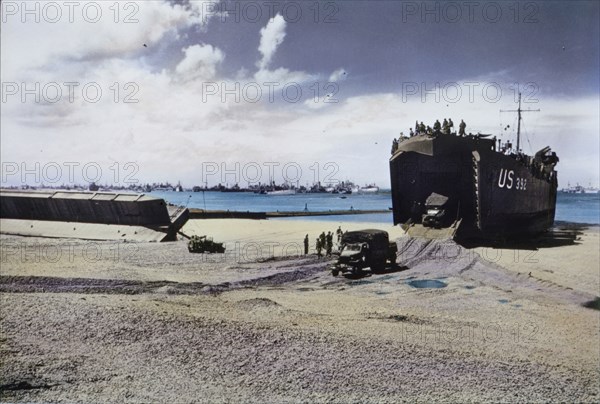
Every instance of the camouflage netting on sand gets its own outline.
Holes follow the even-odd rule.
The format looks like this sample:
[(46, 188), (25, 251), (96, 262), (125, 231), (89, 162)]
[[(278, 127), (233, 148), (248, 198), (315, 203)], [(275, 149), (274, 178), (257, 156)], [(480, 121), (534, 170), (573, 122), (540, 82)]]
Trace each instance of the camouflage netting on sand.
[(481, 255), (473, 249), (468, 249), (449, 239), (441, 240), (431, 240), (418, 238), (404, 237), (396, 240), (398, 247), (397, 264), (409, 268), (401, 274), (409, 277), (413, 276), (421, 278), (448, 278), (457, 277), (467, 281), (473, 282), (480, 286), (488, 286), (511, 292), (537, 292), (547, 294), (552, 294), (554, 298), (572, 303), (583, 304), (595, 298), (595, 296), (550, 282), (532, 278), (529, 274), (511, 271), (497, 264), (502, 254), (521, 254), (521, 259), (525, 252), (485, 248)]

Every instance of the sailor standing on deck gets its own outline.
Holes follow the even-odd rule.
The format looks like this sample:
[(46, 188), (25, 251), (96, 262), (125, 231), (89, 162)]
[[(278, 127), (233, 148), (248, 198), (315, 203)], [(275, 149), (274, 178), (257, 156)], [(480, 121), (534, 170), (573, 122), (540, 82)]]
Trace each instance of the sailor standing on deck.
[(452, 133), (452, 131), (454, 127), (454, 126), (453, 122), (451, 118), (450, 119), (449, 117), (448, 122), (449, 133)]
[(433, 131), (436, 132), (440, 131), (441, 129), (441, 125), (439, 121), (440, 120), (436, 120), (433, 126)]
[(465, 130), (466, 126), (465, 122), (461, 119), (461, 123), (459, 125), (459, 135), (461, 136), (465, 136)]

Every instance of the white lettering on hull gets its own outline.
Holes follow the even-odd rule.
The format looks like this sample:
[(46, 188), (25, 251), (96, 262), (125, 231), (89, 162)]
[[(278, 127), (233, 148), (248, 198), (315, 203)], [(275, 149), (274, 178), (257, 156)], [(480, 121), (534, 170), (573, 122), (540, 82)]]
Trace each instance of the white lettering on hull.
[(498, 187), (500, 188), (513, 189), (513, 185), (516, 190), (526, 190), (527, 184), (527, 178), (515, 177), (514, 170), (500, 169), (500, 172), (498, 180)]

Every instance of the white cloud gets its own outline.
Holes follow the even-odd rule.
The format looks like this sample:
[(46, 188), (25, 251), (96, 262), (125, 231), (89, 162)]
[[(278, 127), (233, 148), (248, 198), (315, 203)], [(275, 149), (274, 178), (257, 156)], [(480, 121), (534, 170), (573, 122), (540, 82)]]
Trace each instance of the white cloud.
[(266, 83), (276, 83), (276, 86), (280, 88), (291, 85), (300, 85), (316, 78), (315, 76), (301, 71), (290, 71), (289, 69), (281, 67), (274, 69), (268, 69), (277, 48), (284, 40), (286, 33), (285, 34), (286, 23), (283, 17), (277, 13), (260, 31), (260, 44), (258, 49), (262, 56), (261, 60), (257, 62), (258, 71), (254, 75), (254, 79), (258, 84), (262, 86)]
[(194, 45), (183, 49), (185, 56), (183, 60), (178, 64), (175, 70), (180, 75), (186, 80), (198, 79), (209, 80), (213, 79), (216, 75), (217, 66), (223, 61), (224, 55), (221, 50), (210, 45)]
[[(79, 87), (72, 102), (65, 98), (56, 103), (22, 103), (18, 95), (2, 105), (0, 158), (4, 161), (27, 162), (29, 167), (36, 162), (97, 162), (107, 169), (116, 161), (122, 166), (128, 162), (136, 162), (140, 168), (135, 177), (143, 181), (182, 181), (185, 187), (201, 183), (200, 172), (203, 162), (227, 163), (229, 168), (236, 162), (298, 162), (305, 170), (302, 183), (315, 179), (308, 167), (317, 162), (321, 168), (329, 161), (339, 166), (338, 180), (352, 179), (360, 183), (376, 181), (381, 187), (389, 185), (388, 157), (392, 138), (414, 126), (415, 119), (431, 125), (437, 119), (451, 117), (455, 123), (465, 119), (468, 131), (498, 134), (502, 124), (513, 123), (512, 115), (499, 114), (499, 109), (515, 109), (512, 94), (508, 94), (495, 104), (480, 97), (483, 84), (477, 88), (477, 97), (470, 101), (466, 90), (459, 102), (444, 102), (444, 97), (453, 97), (452, 93), (443, 94), (439, 100), (429, 93), (423, 103), (419, 95), (405, 99), (398, 93), (371, 94), (339, 99), (340, 103), (324, 103), (325, 93), (314, 103), (312, 91), (307, 90), (300, 102), (269, 102), (265, 88), (261, 102), (236, 101), (233, 96), (223, 100), (220, 94), (206, 98), (202, 87), (206, 80), (219, 80), (230, 90), (237, 80), (242, 87), (250, 81), (279, 83), (277, 90), (290, 83), (309, 84), (317, 75), (270, 65), (277, 48), (285, 36), (285, 21), (278, 15), (262, 29), (259, 50), (262, 56), (255, 74), (241, 69), (235, 77), (226, 77), (220, 69), (226, 61), (224, 53), (210, 44), (196, 44), (184, 48), (181, 60), (161, 68), (150, 65), (146, 54), (162, 43), (181, 47), (175, 39), (190, 27), (202, 25), (200, 12), (163, 2), (140, 2), (140, 24), (120, 27), (107, 23), (93, 28), (64, 24), (51, 27), (40, 24), (2, 25), (2, 81), (59, 81), (98, 82), (105, 92), (98, 103), (85, 102)], [(524, 128), (530, 139), (523, 144), (529, 153), (550, 144), (560, 156), (560, 182), (598, 182), (598, 173), (585, 171), (599, 166), (598, 146), (598, 98), (574, 100), (548, 99), (530, 107), (543, 110), (525, 117)], [(330, 75), (329, 81), (341, 80), (346, 69), (339, 68)], [(125, 95), (130, 95), (139, 102), (124, 103)], [(134, 83), (138, 88), (124, 88), (125, 83)], [(116, 102), (114, 82), (119, 84)]]
[(284, 40), (286, 33), (285, 34), (286, 23), (283, 17), (279, 13), (269, 20), (266, 26), (260, 30), (260, 44), (258, 49), (262, 56), (261, 60), (257, 64), (260, 70), (267, 69), (277, 48)]
[(337, 70), (336, 70), (330, 75), (329, 80), (331, 82), (337, 82), (341, 80), (345, 80), (347, 76), (347, 72), (345, 68), (341, 68)]
[[(56, 23), (52, 23), (42, 17), (37, 24), (32, 18), (22, 23), (20, 14), (7, 17), (7, 21), (2, 24), (2, 70), (3, 80), (19, 79), (26, 71), (54, 69), (70, 63), (88, 60), (99, 60), (115, 57), (131, 57), (143, 55), (147, 48), (155, 45), (169, 34), (177, 35), (178, 30), (195, 25), (199, 26), (206, 22), (208, 17), (199, 15), (196, 10), (164, 1), (153, 1), (149, 2), (130, 2), (126, 9), (122, 2), (116, 9), (112, 2), (93, 2), (94, 7), (100, 7), (100, 16), (97, 22), (93, 23), (83, 17), (85, 4), (79, 4), (73, 13), (73, 22), (69, 21), (68, 9), (62, 8), (62, 18)], [(128, 16), (131, 22), (125, 22)], [(89, 11), (89, 15), (96, 15)]]

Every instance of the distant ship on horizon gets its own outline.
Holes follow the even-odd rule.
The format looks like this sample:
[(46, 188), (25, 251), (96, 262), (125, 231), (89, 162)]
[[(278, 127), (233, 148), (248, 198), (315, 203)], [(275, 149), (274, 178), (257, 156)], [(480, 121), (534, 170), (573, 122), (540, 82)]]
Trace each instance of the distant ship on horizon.
[(593, 187), (590, 183), (589, 187), (585, 187), (581, 186), (578, 182), (575, 186), (571, 186), (568, 182), (567, 188), (563, 188), (560, 192), (564, 193), (577, 194), (595, 194), (600, 193), (600, 189), (597, 187)]
[(370, 184), (363, 187), (358, 188), (357, 192), (360, 194), (369, 194), (378, 193), (380, 188), (376, 185), (374, 184)]

